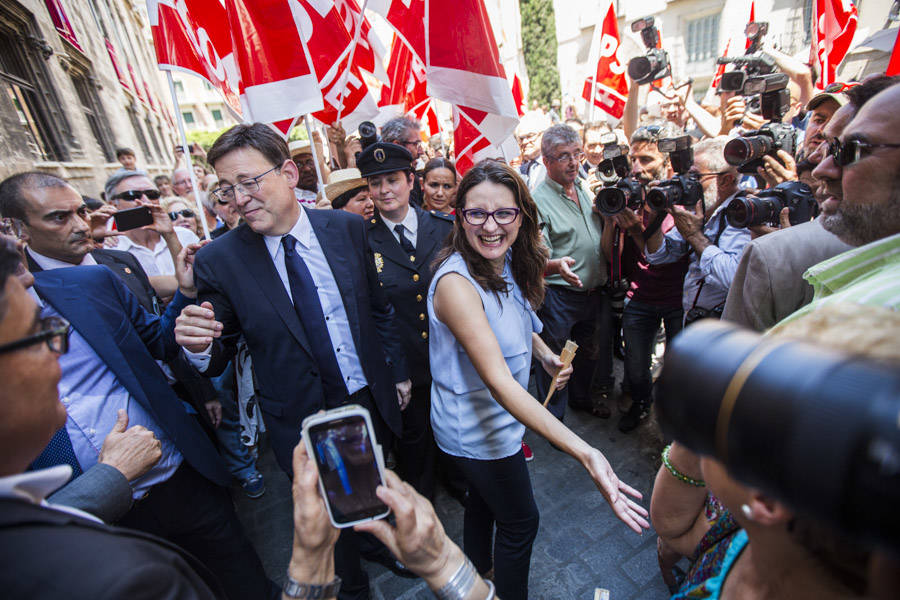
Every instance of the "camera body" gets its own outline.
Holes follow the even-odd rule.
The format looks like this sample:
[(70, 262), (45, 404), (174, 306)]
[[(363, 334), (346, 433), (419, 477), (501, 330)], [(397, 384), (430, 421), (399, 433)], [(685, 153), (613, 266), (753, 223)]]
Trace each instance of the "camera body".
[(816, 216), (818, 206), (808, 185), (795, 181), (781, 183), (774, 188), (754, 193), (746, 190), (739, 192), (725, 209), (725, 218), (732, 227), (743, 228), (761, 225), (777, 226), (779, 222), (779, 214), (783, 208), (788, 207), (790, 222), (793, 225), (809, 221)]
[(675, 138), (660, 139), (657, 145), (659, 150), (668, 154), (673, 169), (677, 174), (672, 178), (661, 182), (647, 192), (646, 197), (647, 206), (657, 212), (670, 208), (675, 205), (692, 207), (702, 198), (703, 192), (698, 176), (690, 171), (693, 164), (693, 153), (691, 137), (686, 135)]
[(633, 22), (631, 26), (633, 32), (640, 33), (642, 40), (647, 50), (644, 56), (639, 56), (631, 59), (628, 64), (628, 74), (637, 84), (642, 85), (667, 76), (671, 74), (671, 68), (667, 51), (657, 47), (659, 39), (659, 34), (654, 22), (654, 18), (650, 16)]
[(750, 43), (744, 55), (735, 57), (719, 57), (716, 62), (718, 65), (733, 64), (737, 69), (722, 74), (716, 93), (727, 92), (742, 92), (746, 81), (750, 77), (774, 73), (776, 69), (775, 61), (771, 56), (758, 50), (763, 38), (768, 31), (768, 22), (750, 22), (745, 28), (745, 34)]
[(595, 196), (595, 205), (600, 213), (605, 216), (611, 216), (617, 214), (626, 208), (636, 210), (642, 206), (644, 197), (643, 187), (639, 181), (629, 176), (630, 172), (630, 166), (628, 158), (623, 152), (615, 137), (612, 133), (613, 140), (605, 144), (603, 152), (604, 160), (598, 165), (597, 169), (602, 179), (609, 183), (599, 190)]

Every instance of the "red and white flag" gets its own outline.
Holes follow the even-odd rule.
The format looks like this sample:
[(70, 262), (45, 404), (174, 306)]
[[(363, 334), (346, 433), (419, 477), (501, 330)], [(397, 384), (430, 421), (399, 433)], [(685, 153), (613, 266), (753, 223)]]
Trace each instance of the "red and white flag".
[[(716, 72), (711, 84), (710, 88), (714, 89), (718, 89), (722, 76), (725, 72), (727, 64), (719, 64), (717, 68)], [(727, 57), (730, 48), (731, 38), (727, 42), (724, 50), (721, 56), (723, 57)]]
[(473, 165), (482, 160), (492, 158), (508, 161), (519, 155), (518, 143), (512, 135), (499, 144), (493, 144), (484, 134), (482, 124), (489, 114), (479, 110), (455, 105), (453, 109), (455, 164), (456, 170), (460, 176), (464, 175)]
[(346, 29), (351, 36), (355, 35), (357, 26), (360, 26), (360, 34), (353, 55), (353, 64), (361, 70), (370, 74), (384, 84), (388, 83), (388, 76), (383, 66), (384, 47), (374, 30), (369, 20), (361, 13), (361, 9), (355, 0), (334, 0), (335, 9), (342, 20)]
[(420, 59), (424, 63), (426, 58), (425, 33), (425, 8), (426, 0), (369, 0), (367, 8), (383, 16), (394, 29), (397, 34)]
[(482, 0), (457, 0), (451, 3), (444, 0), (425, 0), (425, 29), (427, 89), (429, 96), (460, 106), (484, 112), (486, 116), (477, 123), (479, 131), (494, 145), (503, 143), (514, 131), (519, 119), (512, 93), (501, 62), (488, 15)]
[(518, 116), (521, 117), (525, 114), (525, 109), (524, 96), (520, 78), (519, 78), (518, 74), (514, 74), (512, 85), (512, 93)]
[(162, 70), (185, 71), (202, 77), (221, 93), (226, 103), (236, 116), (241, 116), (241, 105), (238, 99), (239, 79), (232, 48), (232, 39), (225, 8), (219, 0), (146, 0), (158, 65)]
[(815, 0), (815, 22), (816, 28), (815, 47), (815, 59), (819, 67), (820, 75), (817, 81), (817, 88), (822, 89), (835, 81), (837, 68), (848, 52), (857, 27), (858, 16), (856, 7), (848, 0)]
[[(749, 19), (748, 24), (756, 21), (755, 14), (755, 0), (753, 0), (751, 3)], [(752, 43), (751, 39), (747, 36), (745, 43), (745, 50), (749, 48)]]
[[(622, 119), (628, 92), (628, 83), (625, 75), (626, 64), (619, 59), (620, 39), (614, 5), (610, 2), (603, 21), (595, 26), (594, 35), (591, 48), (591, 56), (596, 59), (596, 69), (593, 76), (588, 77), (584, 84), (582, 97), (616, 119)], [(595, 64), (592, 60), (589, 64)]]
[(393, 41), (388, 69), (390, 84), (382, 87), (379, 106), (397, 115), (409, 113), (427, 127), (429, 136), (439, 133), (438, 117), (431, 98), (427, 95), (424, 64), (396, 34)]
[(892, 54), (885, 74), (888, 76), (893, 76), (900, 75), (900, 33), (896, 37), (892, 52)]

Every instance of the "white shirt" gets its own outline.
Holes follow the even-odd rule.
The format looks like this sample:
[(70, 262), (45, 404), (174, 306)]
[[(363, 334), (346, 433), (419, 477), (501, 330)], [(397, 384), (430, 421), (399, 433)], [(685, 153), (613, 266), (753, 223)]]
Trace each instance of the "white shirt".
[(89, 252), (84, 256), (82, 262), (77, 265), (62, 261), (39, 254), (31, 248), (27, 246), (27, 251), (31, 257), (42, 269), (47, 271), (59, 268), (65, 268), (75, 266), (84, 266), (97, 265), (96, 261)]
[[(117, 236), (118, 241), (116, 249), (133, 254), (138, 260), (148, 276), (175, 275), (175, 269), (174, 262), (164, 239), (161, 238), (153, 249), (137, 244), (126, 236)], [(173, 228), (182, 246), (199, 242), (199, 238), (190, 230), (180, 227)]]
[(49, 504), (45, 498), (66, 484), (72, 476), (72, 467), (67, 464), (63, 464), (44, 469), (0, 477), (0, 498), (10, 498), (23, 500), (29, 503), (55, 509), (97, 522), (103, 522), (96, 517), (88, 513), (75, 508), (62, 505)]
[(399, 234), (395, 230), (395, 226), (399, 224), (406, 228), (404, 234), (414, 247), (417, 245), (417, 232), (418, 222), (416, 212), (410, 205), (407, 211), (406, 217), (402, 221), (398, 222), (392, 221), (382, 214), (381, 217), (397, 241), (400, 242)]
[(297, 199), (300, 204), (309, 208), (315, 208), (317, 203), (318, 193), (312, 191), (295, 187), (294, 192)]
[[(320, 244), (312, 228), (305, 210), (301, 208), (300, 216), (288, 234), (293, 236), (297, 241), (295, 249), (308, 268), (316, 287), (326, 326), (339, 367), (349, 394), (351, 394), (368, 385), (351, 332), (349, 322), (340, 292)], [(283, 236), (264, 236), (264, 241), (288, 297), (293, 301), (285, 261), (284, 249), (281, 241)], [(185, 349), (186, 355), (199, 371), (204, 372), (208, 366), (211, 346), (199, 354)]]

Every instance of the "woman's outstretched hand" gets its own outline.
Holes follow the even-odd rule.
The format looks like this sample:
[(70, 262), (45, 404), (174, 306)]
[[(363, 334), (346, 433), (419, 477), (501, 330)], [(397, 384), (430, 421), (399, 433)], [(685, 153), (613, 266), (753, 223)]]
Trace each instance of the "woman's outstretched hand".
[(624, 482), (620, 481), (605, 457), (599, 450), (592, 448), (584, 464), (595, 484), (601, 492), (619, 519), (637, 533), (641, 533), (650, 526), (647, 519), (649, 515), (648, 511), (630, 498), (642, 499), (642, 494)]

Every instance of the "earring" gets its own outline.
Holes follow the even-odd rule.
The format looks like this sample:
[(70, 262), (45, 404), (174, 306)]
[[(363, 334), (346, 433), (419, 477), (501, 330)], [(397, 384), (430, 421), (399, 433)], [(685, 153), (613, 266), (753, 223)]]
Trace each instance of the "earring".
[(744, 516), (748, 519), (753, 520), (753, 511), (751, 507), (747, 504), (744, 504), (741, 506), (741, 510)]

